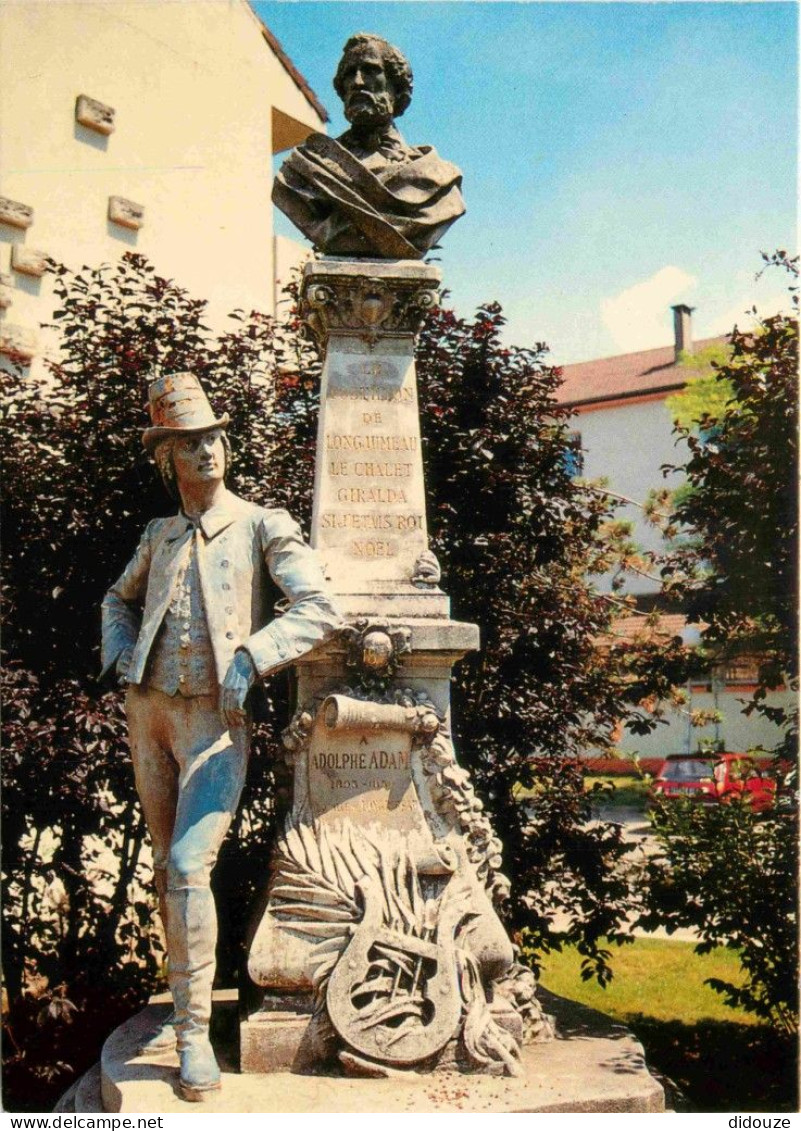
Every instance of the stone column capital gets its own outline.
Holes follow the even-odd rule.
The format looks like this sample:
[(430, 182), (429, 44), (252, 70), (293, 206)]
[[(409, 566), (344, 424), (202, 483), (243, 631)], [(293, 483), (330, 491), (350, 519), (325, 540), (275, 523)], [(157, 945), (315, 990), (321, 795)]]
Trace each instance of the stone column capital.
[(413, 261), (399, 260), (340, 260), (329, 258), (308, 262), (304, 269), (300, 295), (301, 316), (323, 346), (332, 335), (353, 336), (365, 341), (371, 349), (380, 338), (413, 338), (419, 330), (425, 315), (437, 302), (441, 275), (439, 268)]

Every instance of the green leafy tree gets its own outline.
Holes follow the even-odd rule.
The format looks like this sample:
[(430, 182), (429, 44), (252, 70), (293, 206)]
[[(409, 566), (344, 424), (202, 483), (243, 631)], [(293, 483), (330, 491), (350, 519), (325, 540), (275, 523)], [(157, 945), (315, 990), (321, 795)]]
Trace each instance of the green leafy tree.
[(682, 351), (679, 356), (679, 364), (687, 373), (687, 382), (683, 389), (666, 399), (665, 405), (674, 423), (691, 430), (703, 416), (717, 416), (731, 399), (732, 392), (730, 384), (719, 376), (717, 369), (729, 361), (731, 352), (727, 341), (715, 341), (695, 352)]
[[(695, 538), (663, 563), (662, 570), (668, 592), (685, 602), (690, 619), (706, 623), (706, 644), (718, 644), (726, 657), (745, 651), (762, 658), (761, 685), (768, 689), (796, 676), (798, 505), (797, 485), (798, 447), (797, 422), (798, 316), (779, 314), (761, 320), (754, 331), (734, 330), (731, 336), (731, 359), (715, 366), (715, 381), (727, 391), (725, 404), (715, 413), (707, 412), (675, 430), (689, 448), (689, 458), (679, 470), (687, 482), (670, 522)], [(780, 261), (796, 277), (797, 261), (783, 256)]]
[(796, 820), (784, 807), (767, 814), (754, 814), (747, 802), (738, 801), (706, 808), (684, 800), (657, 806), (652, 826), (666, 853), (649, 864), (649, 899), (652, 911), (642, 920), (645, 926), (693, 927), (701, 937), (695, 951), (704, 954), (722, 945), (739, 952), (742, 970), (738, 982), (709, 978), (709, 983), (731, 1007), (746, 1009), (790, 1035), (798, 1031), (797, 894), (794, 879), (797, 869)]
[(674, 423), (691, 430), (703, 416), (716, 417), (724, 410), (732, 398), (731, 388), (714, 374), (708, 376), (691, 378), (683, 390), (665, 401)]
[[(747, 806), (731, 804), (698, 811), (671, 805), (658, 809), (655, 826), (666, 851), (650, 868), (650, 910), (644, 922), (696, 928), (701, 936), (700, 950), (725, 945), (740, 950), (744, 985), (715, 984), (727, 999), (790, 1031), (797, 1027), (797, 861), (798, 827), (796, 757), (798, 734), (797, 708), (767, 695), (773, 689), (797, 689), (798, 435), (797, 388), (798, 364), (797, 286), (791, 285), (794, 313), (761, 318), (754, 330), (731, 332), (731, 358), (717, 364), (715, 378), (726, 391), (719, 408), (675, 429), (689, 447), (689, 458), (679, 470), (687, 480), (668, 521), (683, 537), (662, 565), (668, 593), (683, 603), (690, 620), (702, 623), (705, 652), (720, 666), (745, 655), (758, 665), (758, 685), (744, 711), (759, 714), (782, 728), (783, 737), (775, 752), (776, 806), (759, 814)], [(797, 279), (798, 261), (781, 252), (764, 257), (767, 266), (780, 266)]]

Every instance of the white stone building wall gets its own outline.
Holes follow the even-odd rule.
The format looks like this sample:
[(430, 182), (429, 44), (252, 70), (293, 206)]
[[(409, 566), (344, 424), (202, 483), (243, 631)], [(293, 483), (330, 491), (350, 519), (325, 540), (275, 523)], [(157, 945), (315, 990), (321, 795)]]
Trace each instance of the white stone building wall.
[[(624, 402), (591, 411), (583, 411), (573, 419), (573, 428), (581, 434), (584, 462), (582, 475), (588, 479), (607, 478), (609, 490), (642, 504), (650, 489), (666, 487), (674, 489), (682, 480), (674, 474), (665, 479), (660, 471), (663, 464), (684, 464), (687, 454), (686, 444), (677, 444), (664, 396), (628, 404)], [(719, 690), (717, 697), (706, 691), (692, 691), (685, 713), (674, 711), (647, 736), (625, 734), (617, 745), (626, 754), (638, 753), (641, 757), (663, 757), (668, 754), (696, 750), (700, 740), (721, 738), (727, 750), (737, 752), (760, 746), (771, 750), (781, 739), (780, 729), (756, 713), (746, 716), (741, 701), (749, 698), (749, 692), (733, 684)], [(634, 523), (632, 538), (640, 549), (663, 552), (665, 548), (658, 530), (646, 522), (640, 507), (626, 505), (617, 515)], [(722, 717), (721, 724), (689, 729), (686, 711), (691, 710), (718, 710)], [(627, 590), (641, 597), (658, 593), (659, 583), (632, 574), (627, 579)], [(777, 693), (768, 697), (768, 704), (787, 706), (791, 700), (790, 693)], [(611, 578), (594, 579), (601, 589), (608, 589)]]
[[(572, 427), (581, 434), (584, 463), (582, 476), (589, 479), (605, 478), (611, 491), (643, 504), (650, 489), (675, 488), (681, 480), (674, 475), (665, 480), (660, 469), (663, 464), (682, 464), (686, 457), (686, 445), (677, 446), (672, 431), (672, 422), (664, 398), (628, 404), (618, 402), (615, 406), (583, 411), (573, 419)], [(659, 531), (646, 522), (642, 510), (637, 506), (627, 505), (616, 514), (618, 518), (633, 522), (632, 539), (641, 550), (660, 551), (664, 549)], [(659, 592), (659, 584), (640, 577), (630, 576), (627, 587), (629, 591), (639, 595)], [(608, 589), (608, 580), (602, 587)]]
[[(52, 311), (51, 279), (29, 276), (11, 266), (12, 247), (41, 251), (73, 268), (113, 261), (130, 248), (145, 254), (160, 273), (174, 278), (198, 298), (209, 298), (211, 324), (220, 329), (228, 312), (237, 306), (273, 311), (275, 274), (271, 155), (326, 125), (265, 39), (261, 25), (245, 0), (6, 0), (0, 9), (3, 81), (0, 94), (1, 164), (0, 195), (34, 208), (34, 222), (26, 229), (0, 222), (0, 266), (12, 304), (0, 313), (5, 322), (40, 336), (32, 375), (41, 370), (40, 356), (49, 343), (37, 328)], [(106, 136), (75, 121), (76, 98), (83, 93), (114, 109), (114, 131)], [(139, 231), (108, 220), (109, 198), (117, 195), (143, 207)]]

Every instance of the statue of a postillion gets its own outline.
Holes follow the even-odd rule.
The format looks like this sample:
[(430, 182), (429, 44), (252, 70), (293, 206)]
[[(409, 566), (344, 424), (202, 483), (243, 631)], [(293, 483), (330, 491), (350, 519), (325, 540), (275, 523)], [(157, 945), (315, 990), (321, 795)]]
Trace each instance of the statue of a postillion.
[(273, 200), (322, 253), (333, 256), (420, 259), (465, 211), (460, 189), (461, 171), (440, 157), (431, 146), (410, 147), (393, 124), (412, 101), (412, 71), (404, 55), (378, 36), (359, 34), (348, 40), (333, 83), (351, 127), (336, 140), (316, 133), (291, 153), (274, 182)]

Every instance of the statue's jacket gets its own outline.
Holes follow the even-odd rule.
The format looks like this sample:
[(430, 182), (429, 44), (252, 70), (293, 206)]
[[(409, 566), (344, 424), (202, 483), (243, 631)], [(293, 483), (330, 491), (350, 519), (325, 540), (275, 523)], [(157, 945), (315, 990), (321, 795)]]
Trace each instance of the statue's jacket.
[[(147, 663), (171, 600), (177, 575), (187, 556), (190, 541), (196, 539), (199, 579), (218, 681), (222, 682), (235, 651), (244, 648), (249, 653), (260, 676), (290, 664), (328, 637), (340, 625), (340, 618), (325, 589), (323, 575), (315, 555), (303, 539), (298, 525), (285, 510), (259, 507), (229, 493), (195, 523), (183, 514), (150, 521), (130, 563), (103, 600), (102, 679), (126, 649), (134, 648), (127, 679), (135, 685), (145, 681)], [(276, 620), (273, 600), (282, 594), (288, 607)]]

